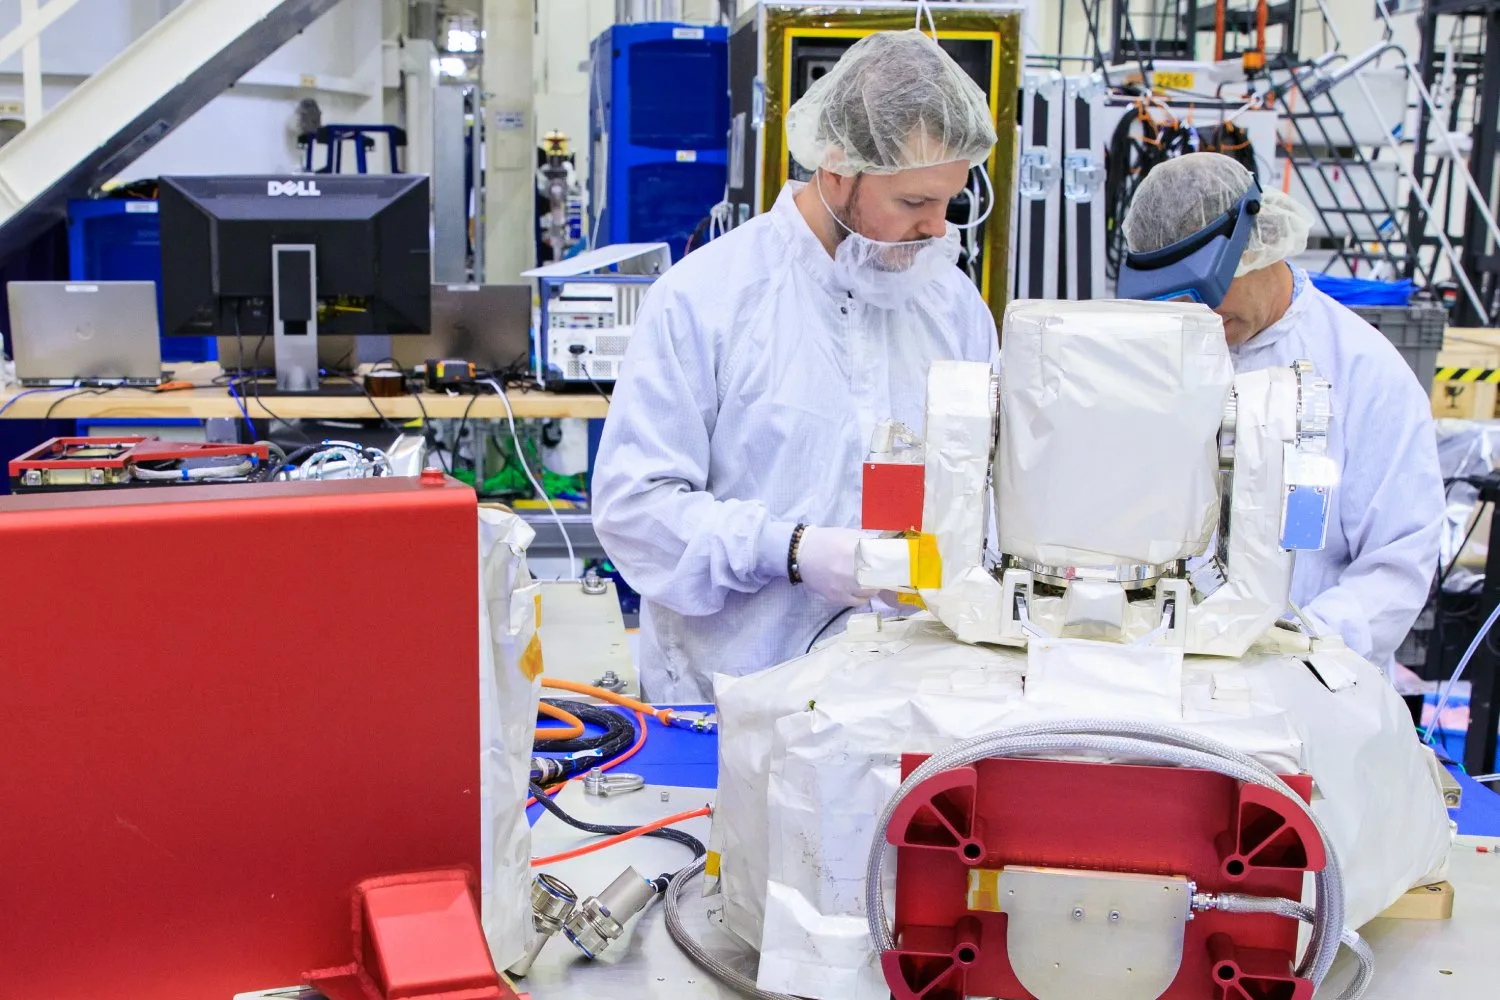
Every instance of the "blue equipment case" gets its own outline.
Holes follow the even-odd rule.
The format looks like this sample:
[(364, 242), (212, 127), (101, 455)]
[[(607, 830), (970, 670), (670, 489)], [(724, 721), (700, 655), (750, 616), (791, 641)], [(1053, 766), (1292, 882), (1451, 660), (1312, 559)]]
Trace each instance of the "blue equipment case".
[[(93, 281), (151, 280), (157, 283), (159, 313), (161, 269), (159, 216), (155, 199), (97, 199), (70, 200), (68, 213), (69, 281)], [(213, 337), (172, 337), (162, 336), (162, 360), (167, 363), (217, 360), (217, 342)]]
[(596, 248), (615, 244), (666, 242), (674, 260), (680, 259), (695, 228), (725, 195), (729, 120), (728, 33), (725, 27), (660, 22), (616, 25), (600, 34), (592, 43), (590, 70), (590, 245)]

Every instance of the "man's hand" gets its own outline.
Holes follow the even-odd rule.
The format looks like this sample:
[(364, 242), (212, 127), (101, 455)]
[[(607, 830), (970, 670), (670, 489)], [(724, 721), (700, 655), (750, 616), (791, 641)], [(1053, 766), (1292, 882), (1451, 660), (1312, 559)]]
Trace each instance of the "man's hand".
[(807, 527), (798, 546), (798, 566), (802, 581), (808, 588), (836, 605), (854, 607), (867, 603), (878, 591), (861, 589), (856, 581), (856, 549), (858, 542), (868, 536), (863, 532), (853, 529)]

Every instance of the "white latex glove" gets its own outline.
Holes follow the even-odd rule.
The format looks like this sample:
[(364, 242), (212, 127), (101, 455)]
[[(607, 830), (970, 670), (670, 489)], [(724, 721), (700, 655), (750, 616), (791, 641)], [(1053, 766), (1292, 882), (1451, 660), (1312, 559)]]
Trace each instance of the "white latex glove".
[(845, 607), (854, 607), (867, 603), (878, 591), (861, 589), (856, 581), (856, 548), (859, 541), (867, 536), (864, 532), (853, 529), (807, 527), (804, 532), (798, 547), (797, 560), (803, 584), (833, 604)]
[(883, 618), (900, 618), (908, 616), (916, 609), (909, 605), (903, 605), (900, 600), (901, 594), (895, 591), (881, 590), (871, 600), (871, 611), (879, 615)]

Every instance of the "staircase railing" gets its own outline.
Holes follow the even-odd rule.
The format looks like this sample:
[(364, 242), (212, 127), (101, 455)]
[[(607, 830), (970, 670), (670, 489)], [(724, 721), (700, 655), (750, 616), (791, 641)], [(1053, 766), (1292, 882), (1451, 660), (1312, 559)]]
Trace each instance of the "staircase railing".
[(20, 52), (22, 56), (23, 109), (25, 122), (29, 127), (44, 114), (42, 80), (40, 38), (43, 31), (74, 6), (79, 0), (52, 0), (44, 4), (39, 0), (20, 0), (21, 17), (18, 25), (0, 38), (0, 63)]

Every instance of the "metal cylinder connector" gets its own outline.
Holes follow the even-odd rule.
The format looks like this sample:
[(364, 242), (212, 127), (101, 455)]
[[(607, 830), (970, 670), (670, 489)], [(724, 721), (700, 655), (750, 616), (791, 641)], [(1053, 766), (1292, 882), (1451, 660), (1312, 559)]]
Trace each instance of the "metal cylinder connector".
[(526, 954), (508, 969), (509, 974), (524, 977), (547, 942), (563, 925), (567, 918), (573, 914), (577, 901), (576, 893), (563, 881), (549, 874), (539, 873), (533, 880), (531, 891), (532, 917), (535, 934)]
[(633, 868), (628, 868), (597, 896), (584, 899), (564, 923), (564, 932), (570, 941), (588, 958), (597, 958), (612, 941), (620, 937), (625, 923), (646, 907), (655, 894), (655, 887)]

